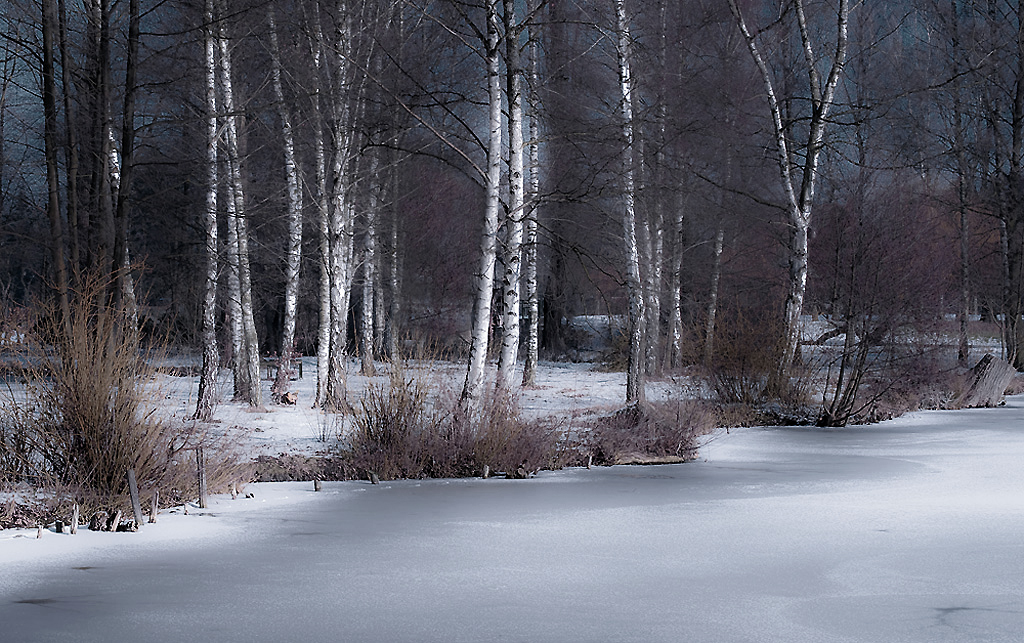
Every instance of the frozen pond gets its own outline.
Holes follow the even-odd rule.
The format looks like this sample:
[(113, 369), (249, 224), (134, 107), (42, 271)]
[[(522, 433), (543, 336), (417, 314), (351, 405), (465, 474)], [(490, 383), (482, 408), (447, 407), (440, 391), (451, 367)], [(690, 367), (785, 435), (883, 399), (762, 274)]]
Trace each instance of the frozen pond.
[(311, 485), (251, 486), (258, 498), (291, 493), (293, 502), (220, 501), (207, 515), (187, 518), (220, 526), (191, 541), (146, 540), (146, 534), (113, 534), (123, 546), (86, 549), (44, 561), (19, 559), (7, 565), (0, 583), (0, 640), (5, 641), (488, 641), (707, 641), (869, 641), (874, 642), (1021, 641), (1024, 624), (1024, 398), (999, 409), (921, 414), (876, 426), (846, 429), (743, 429), (719, 436), (702, 449), (701, 462), (655, 467), (620, 467), (547, 473), (526, 481), (482, 480), (328, 484), (315, 496)]

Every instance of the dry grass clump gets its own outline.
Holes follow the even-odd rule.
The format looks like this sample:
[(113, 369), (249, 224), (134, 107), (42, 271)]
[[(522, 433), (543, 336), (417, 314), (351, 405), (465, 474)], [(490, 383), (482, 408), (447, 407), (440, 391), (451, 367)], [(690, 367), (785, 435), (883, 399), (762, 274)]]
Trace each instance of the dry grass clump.
[(482, 475), (486, 466), (491, 471), (515, 475), (557, 465), (560, 453), (559, 434), (555, 426), (539, 422), (527, 422), (521, 418), (515, 397), (503, 391), (494, 391), (476, 405), (463, 404), (449, 390), (432, 397), (421, 382), (406, 376), (401, 366), (394, 368), (389, 384), (368, 387), (355, 418), (355, 432), (346, 448), (354, 470), (363, 475), (372, 472), (382, 479), (438, 477), (462, 477)]
[(153, 353), (140, 348), (135, 332), (129, 332), (130, 317), (107, 304), (107, 282), (94, 279), (74, 295), (67, 324), (55, 309), (47, 308), (19, 348), (18, 359), (25, 384), (24, 392), (10, 387), (0, 405), (0, 484), (46, 490), (48, 515), (70, 514), (70, 504), (79, 503), (84, 517), (92, 508), (118, 509), (127, 507), (127, 473), (134, 469), (143, 496), (158, 491), (164, 504), (192, 496), (197, 483), (194, 448), (205, 446), (208, 489), (212, 492), (246, 480), (247, 470), (240, 458), (193, 426), (174, 426), (156, 414), (154, 373), (149, 364)]
[(716, 412), (711, 404), (698, 400), (674, 400), (665, 402), (628, 406), (611, 415), (598, 419), (583, 437), (581, 447), (593, 457), (593, 462), (600, 465), (668, 463), (689, 461), (696, 458), (700, 437), (709, 433), (716, 427)]

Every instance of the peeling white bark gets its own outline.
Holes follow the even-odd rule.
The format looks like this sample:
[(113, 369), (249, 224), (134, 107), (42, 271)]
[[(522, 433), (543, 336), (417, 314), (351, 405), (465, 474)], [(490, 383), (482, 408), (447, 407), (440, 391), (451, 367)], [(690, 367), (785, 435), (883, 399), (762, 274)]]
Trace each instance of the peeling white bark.
[(505, 1), (504, 8), (506, 55), (506, 91), (508, 106), (509, 155), (509, 210), (506, 222), (507, 232), (505, 240), (502, 283), (502, 310), (501, 347), (498, 366), (497, 386), (504, 389), (512, 389), (520, 343), (520, 282), (522, 266), (522, 247), (524, 227), (524, 155), (522, 85), (519, 40), (521, 28), (516, 22), (514, 3)]
[(626, 403), (642, 403), (645, 399), (645, 389), (643, 367), (643, 326), (645, 313), (644, 290), (640, 272), (640, 251), (637, 239), (637, 229), (635, 207), (634, 153), (633, 94), (633, 82), (631, 71), (630, 35), (624, 0), (614, 0), (617, 20), (616, 46), (621, 103), (622, 130), (624, 142), (622, 157), (623, 195), (623, 235), (626, 266), (626, 285), (628, 301), (629, 348), (627, 370)]
[(275, 391), (282, 392), (287, 388), (294, 355), (297, 309), (301, 260), (302, 222), (302, 200), (295, 149), (295, 138), (290, 113), (285, 102), (283, 86), (279, 44), (273, 10), (269, 12), (272, 73), (272, 82), (281, 122), (286, 184), (288, 235), (285, 262), (285, 290), (284, 313), (280, 360), (274, 387)]
[(481, 238), (481, 252), (472, 322), (470, 357), (462, 397), (463, 402), (475, 406), (480, 400), (484, 383), (492, 304), (500, 199), (500, 179), (502, 140), (501, 87), (499, 52), (499, 19), (497, 9), (497, 0), (487, 0), (487, 29), (485, 47), (489, 105), (487, 171), (485, 178), (486, 197), (483, 230)]

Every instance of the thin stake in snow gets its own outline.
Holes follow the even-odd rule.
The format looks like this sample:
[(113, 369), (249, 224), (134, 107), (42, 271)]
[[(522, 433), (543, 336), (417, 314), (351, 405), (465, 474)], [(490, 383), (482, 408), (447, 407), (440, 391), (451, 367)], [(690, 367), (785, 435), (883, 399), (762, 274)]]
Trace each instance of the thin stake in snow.
[(207, 493), (204, 449), (200, 446), (196, 448), (196, 455), (198, 482), (198, 502), (201, 509), (207, 508), (206, 497)]
[(130, 468), (128, 471), (128, 480), (130, 496), (135, 522), (139, 529), (143, 523), (143, 516), (135, 470)]

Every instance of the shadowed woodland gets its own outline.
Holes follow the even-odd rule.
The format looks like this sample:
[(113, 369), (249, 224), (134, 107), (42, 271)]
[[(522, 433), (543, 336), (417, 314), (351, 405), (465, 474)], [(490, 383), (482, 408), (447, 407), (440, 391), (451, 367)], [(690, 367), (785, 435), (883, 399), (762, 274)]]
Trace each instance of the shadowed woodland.
[[(375, 430), (364, 409), (389, 417), (389, 400), (420, 393), (407, 381), (361, 402), (348, 395), (347, 378), (411, 358), (452, 359), (467, 366), (450, 417), (484, 417), (520, 387), (533, 385), (539, 360), (587, 360), (627, 372), (624, 403), (638, 406), (636, 426), (650, 426), (645, 380), (697, 376), (724, 409), (744, 404), (781, 417), (835, 425), (876, 419), (956, 397), (959, 378), (987, 350), (1021, 367), (1024, 309), (1024, 6), (1010, 1), (666, 0), (8, 0), (0, 11), (0, 345), (9, 379), (31, 364), (41, 381), (62, 382), (87, 356), (116, 368), (94, 401), (105, 409), (153, 364), (129, 357), (168, 345), (193, 356), (198, 388), (194, 419), (205, 422), (221, 398), (259, 407), (280, 402), (300, 355), (316, 356), (316, 399), (299, 402), (361, 417), (364, 438)], [(51, 463), (53, 470), (83, 464), (72, 483), (117, 490), (128, 453), (102, 473), (75, 437)], [(59, 434), (77, 412), (54, 398), (48, 424)], [(268, 358), (278, 367), (269, 392), (259, 382)], [(135, 423), (135, 398), (113, 422)], [(231, 391), (217, 390), (220, 369), (231, 369)], [(450, 470), (477, 472), (483, 464), (466, 458)], [(600, 333), (579, 320), (601, 320)], [(146, 475), (171, 475), (153, 464)]]

